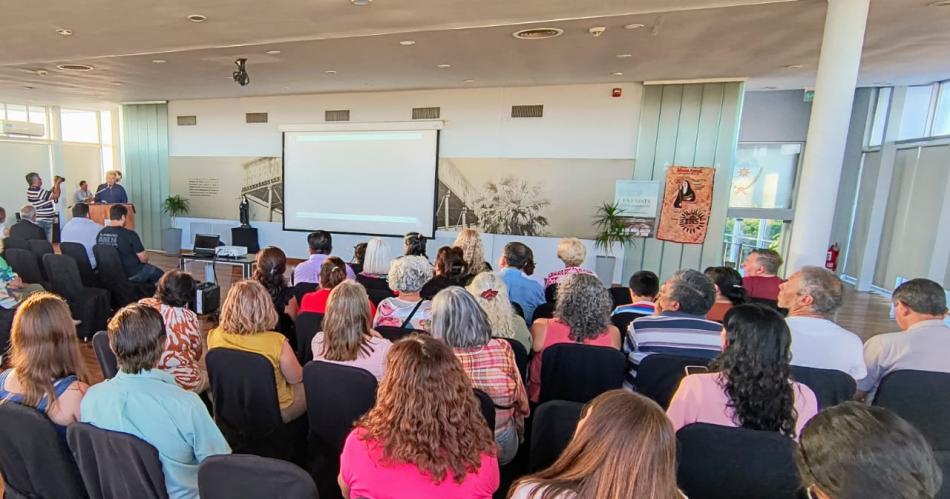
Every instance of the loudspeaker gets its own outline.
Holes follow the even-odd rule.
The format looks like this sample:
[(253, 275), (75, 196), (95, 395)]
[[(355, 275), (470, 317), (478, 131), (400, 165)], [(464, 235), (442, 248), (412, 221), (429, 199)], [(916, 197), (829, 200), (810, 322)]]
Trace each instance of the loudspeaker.
[(250, 227), (237, 227), (231, 229), (232, 240), (231, 245), (234, 246), (242, 246), (246, 247), (249, 254), (256, 254), (260, 249), (258, 241), (258, 233), (256, 228)]
[(209, 314), (217, 311), (220, 306), (220, 288), (217, 284), (210, 282), (204, 282), (197, 285), (195, 299), (191, 308), (195, 313), (200, 315)]

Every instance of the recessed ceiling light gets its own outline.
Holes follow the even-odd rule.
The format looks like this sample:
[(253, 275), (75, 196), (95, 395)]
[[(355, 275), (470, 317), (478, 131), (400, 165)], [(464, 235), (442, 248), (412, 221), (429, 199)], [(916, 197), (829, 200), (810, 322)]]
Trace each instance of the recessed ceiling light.
[(784, 66), (784, 69), (790, 70), (794, 70), (801, 69), (805, 66), (801, 64), (791, 64), (793, 65), (788, 65)]
[(58, 28), (57, 30), (56, 28), (56, 33), (62, 36), (70, 36), (74, 33), (71, 29), (63, 28)]
[(514, 32), (513, 35), (516, 38), (526, 40), (535, 40), (552, 38), (557, 37), (562, 35), (564, 30), (559, 28), (531, 28)]
[(166, 60), (162, 59), (155, 59), (151, 61), (151, 62), (155, 64), (163, 64), (167, 62)]
[(412, 40), (403, 40), (399, 42), (400, 45), (405, 46), (411, 46), (415, 44), (416, 42)]
[(68, 71), (83, 72), (90, 71), (94, 69), (94, 67), (90, 65), (80, 64), (61, 64), (56, 66), (57, 68), (64, 71)]
[(628, 24), (624, 26), (624, 29), (630, 30), (634, 30), (644, 28), (646, 24), (636, 23), (631, 23), (633, 24)]
[(333, 70), (327, 70), (324, 72), (328, 75), (333, 75), (337, 74), (337, 71)]
[(46, 76), (48, 75), (48, 71), (44, 69), (39, 69), (35, 71), (35, 74), (39, 76)]
[(614, 76), (623, 76), (624, 73), (622, 72), (612, 72), (611, 75)]
[(937, 1), (932, 2), (927, 6), (934, 7), (946, 7), (950, 6), (950, 0), (939, 0)]
[(372, 0), (350, 0), (353, 5), (358, 6), (366, 6), (372, 3)]
[(633, 57), (632, 54), (624, 53), (622, 54), (618, 54), (614, 57), (621, 59), (627, 58), (631, 58)]
[(451, 64), (438, 64), (436, 67), (440, 69), (447, 69), (452, 67)]
[(124, 83), (116, 81), (112, 81), (114, 82), (110, 82), (110, 85), (116, 86), (120, 86), (124, 85)]
[(266, 52), (266, 54), (271, 55), (276, 55), (281, 53), (281, 51), (279, 50), (270, 50)]
[(461, 83), (468, 84), (472, 83), (475, 81), (472, 79), (466, 79)]
[(188, 20), (195, 23), (201, 23), (206, 21), (207, 20), (207, 16), (200, 14), (191, 14), (187, 16)]
[(23, 88), (28, 90), (32, 90), (36, 88), (32, 86), (24, 86)]

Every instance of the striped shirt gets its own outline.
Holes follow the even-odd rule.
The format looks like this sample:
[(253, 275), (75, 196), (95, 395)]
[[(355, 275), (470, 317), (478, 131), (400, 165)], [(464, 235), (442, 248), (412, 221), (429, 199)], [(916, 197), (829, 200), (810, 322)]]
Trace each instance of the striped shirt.
[(55, 220), (56, 214), (51, 197), (52, 195), (51, 191), (32, 186), (27, 189), (27, 200), (34, 208), (36, 212), (36, 218), (39, 220)]
[(617, 306), (613, 311), (611, 315), (614, 316), (624, 313), (632, 313), (639, 314), (643, 316), (647, 316), (654, 315), (656, 311), (654, 302), (641, 301), (635, 303)]
[(454, 349), (455, 354), (462, 364), (465, 371), (469, 376), (474, 387), (483, 391), (491, 397), (496, 407), (496, 416), (495, 435), (505, 432), (513, 423), (522, 428), (524, 415), (516, 409), (527, 404), (527, 394), (521, 376), (514, 359), (514, 355), (508, 342), (500, 339), (492, 339), (484, 347), (468, 349)]
[(626, 381), (631, 384), (636, 376), (636, 369), (644, 358), (653, 353), (662, 353), (713, 358), (721, 352), (721, 324), (707, 320), (703, 317), (680, 312), (666, 311), (657, 316), (645, 317), (634, 320), (630, 325), (624, 341), (624, 350), (628, 358), (628, 365), (632, 366)]

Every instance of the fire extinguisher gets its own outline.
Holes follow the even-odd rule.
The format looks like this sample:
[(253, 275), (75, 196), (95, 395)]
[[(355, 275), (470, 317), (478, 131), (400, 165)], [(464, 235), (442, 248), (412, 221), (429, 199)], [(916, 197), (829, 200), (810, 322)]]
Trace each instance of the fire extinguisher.
[(838, 259), (840, 251), (838, 243), (836, 242), (827, 249), (825, 267), (832, 271), (836, 271)]

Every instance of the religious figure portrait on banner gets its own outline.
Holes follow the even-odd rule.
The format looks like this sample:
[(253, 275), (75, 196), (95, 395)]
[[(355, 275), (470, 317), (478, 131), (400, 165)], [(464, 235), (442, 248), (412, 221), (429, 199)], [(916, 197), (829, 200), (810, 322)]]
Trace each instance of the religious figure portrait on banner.
[(704, 242), (711, 212), (715, 169), (710, 167), (679, 167), (673, 166), (668, 169), (656, 238), (660, 240), (689, 244), (700, 244)]

